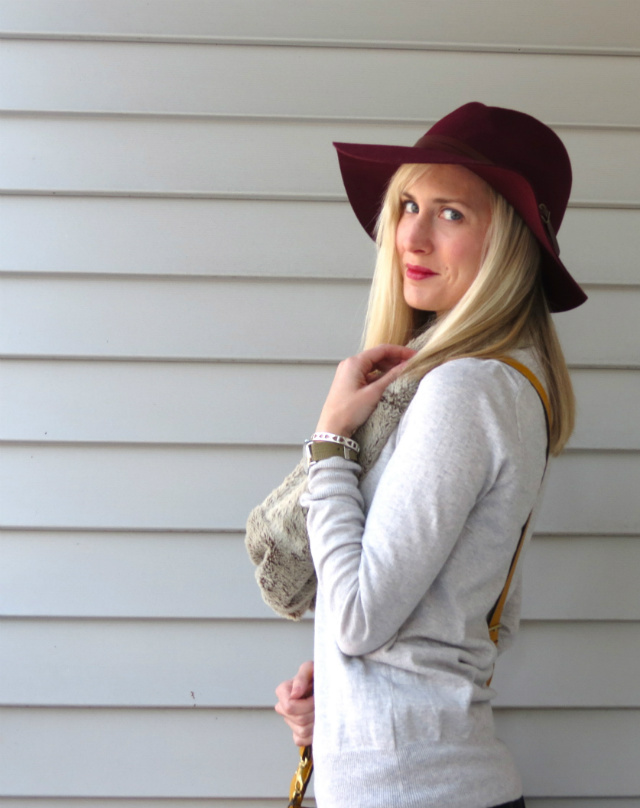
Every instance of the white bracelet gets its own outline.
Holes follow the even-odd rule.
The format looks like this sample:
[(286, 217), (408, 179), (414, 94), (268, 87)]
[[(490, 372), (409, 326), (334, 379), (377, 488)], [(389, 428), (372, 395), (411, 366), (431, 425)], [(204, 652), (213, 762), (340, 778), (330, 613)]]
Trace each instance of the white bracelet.
[(360, 446), (356, 441), (346, 437), (326, 432), (317, 432), (312, 435), (311, 441), (328, 442), (344, 445), (356, 452), (360, 453)]

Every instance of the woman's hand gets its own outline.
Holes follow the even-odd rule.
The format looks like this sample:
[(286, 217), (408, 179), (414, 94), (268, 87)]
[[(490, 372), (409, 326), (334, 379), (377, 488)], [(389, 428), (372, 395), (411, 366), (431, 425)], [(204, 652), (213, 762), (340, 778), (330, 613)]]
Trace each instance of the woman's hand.
[(380, 345), (345, 360), (339, 364), (331, 387), (320, 416), (316, 431), (321, 432), (329, 432), (349, 438), (357, 428), (371, 415), (387, 386), (400, 375), (406, 363), (416, 352), (410, 348), (394, 345)]
[(314, 705), (313, 686), (314, 664), (312, 660), (302, 664), (294, 678), (281, 683), (276, 689), (276, 694), (279, 700), (275, 707), (276, 712), (283, 716), (285, 721), (293, 731), (293, 738), (296, 745), (305, 746), (312, 744), (314, 721)]

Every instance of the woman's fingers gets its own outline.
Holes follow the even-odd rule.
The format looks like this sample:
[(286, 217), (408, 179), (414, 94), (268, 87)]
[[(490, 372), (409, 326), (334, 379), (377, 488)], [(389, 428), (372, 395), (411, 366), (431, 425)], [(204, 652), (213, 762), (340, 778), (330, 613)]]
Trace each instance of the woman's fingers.
[(304, 699), (292, 700), (288, 702), (280, 700), (275, 707), (276, 712), (283, 717), (286, 723), (293, 732), (293, 737), (295, 745), (309, 745), (312, 741), (314, 722), (314, 697), (312, 695)]
[(302, 664), (293, 680), (291, 692), (292, 699), (307, 697), (313, 694), (314, 661), (307, 661)]
[(284, 717), (284, 720), (292, 731), (293, 741), (296, 746), (306, 746), (312, 744), (313, 738), (314, 718), (313, 714), (305, 721), (295, 721), (288, 717)]
[(372, 377), (369, 381), (370, 384), (378, 381), (382, 382), (383, 389), (400, 375), (409, 359), (415, 354), (415, 351), (398, 346), (378, 346), (389, 348), (399, 348), (400, 352), (394, 351), (390, 352), (386, 352), (376, 361), (372, 363), (372, 367), (367, 376)]
[(313, 672), (313, 662), (307, 662), (302, 665), (294, 678), (281, 683), (276, 689), (278, 701), (275, 707), (276, 712), (283, 717), (288, 726), (292, 729), (295, 745), (308, 745), (312, 741), (314, 721)]
[(370, 363), (372, 368), (380, 369), (383, 373), (387, 371), (401, 363), (405, 362), (417, 353), (408, 347), (389, 344), (382, 344), (356, 355), (355, 359), (359, 359), (365, 363)]
[(296, 727), (305, 727), (313, 723), (314, 717), (314, 697), (310, 696), (306, 698), (289, 702), (280, 700), (275, 706), (275, 711), (285, 719), (289, 726)]
[(403, 346), (389, 345), (379, 345), (341, 362), (337, 370), (318, 423), (317, 431), (326, 431), (348, 437), (370, 416), (387, 386), (401, 374), (407, 362), (416, 352)]
[(367, 385), (367, 376), (374, 375), (379, 379), (394, 370), (401, 371), (407, 361), (416, 353), (412, 350), (403, 346), (389, 345), (380, 345), (349, 358), (340, 363), (336, 377), (345, 384), (351, 384), (355, 390)]

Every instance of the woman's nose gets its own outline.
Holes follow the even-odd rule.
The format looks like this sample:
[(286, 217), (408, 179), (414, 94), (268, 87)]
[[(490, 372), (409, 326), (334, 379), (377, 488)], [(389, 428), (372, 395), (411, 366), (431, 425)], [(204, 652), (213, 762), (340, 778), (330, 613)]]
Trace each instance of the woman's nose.
[(431, 225), (425, 217), (416, 216), (412, 218), (408, 224), (407, 230), (405, 234), (405, 245), (408, 250), (412, 252), (431, 252), (433, 248), (432, 233)]

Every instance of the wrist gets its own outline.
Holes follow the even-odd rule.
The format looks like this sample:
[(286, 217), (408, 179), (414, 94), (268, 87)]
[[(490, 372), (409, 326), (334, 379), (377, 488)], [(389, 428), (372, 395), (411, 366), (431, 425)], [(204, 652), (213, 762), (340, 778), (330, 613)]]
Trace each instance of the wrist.
[(341, 436), (345, 438), (351, 438), (354, 430), (345, 425), (344, 423), (334, 419), (327, 419), (321, 417), (317, 424), (315, 432), (318, 433), (324, 432)]

